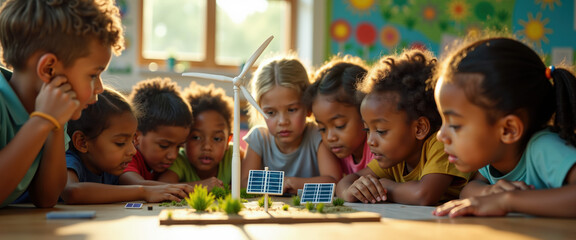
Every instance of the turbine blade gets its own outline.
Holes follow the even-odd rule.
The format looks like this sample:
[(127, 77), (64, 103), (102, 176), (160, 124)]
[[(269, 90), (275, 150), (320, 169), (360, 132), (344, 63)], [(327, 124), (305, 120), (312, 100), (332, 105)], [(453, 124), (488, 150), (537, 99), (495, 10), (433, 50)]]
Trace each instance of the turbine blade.
[(255, 100), (251, 95), (247, 89), (243, 86), (239, 86), (239, 87), (242, 91), (244, 96), (250, 103), (254, 107), (262, 114), (263, 117), (267, 119), (268, 118), (266, 114), (264, 112), (259, 106)]
[(213, 80), (229, 82), (233, 82), (233, 78), (231, 77), (220, 75), (211, 74), (201, 73), (192, 72), (188, 73), (183, 73), (182, 76), (186, 76), (200, 78), (209, 79)]
[(238, 76), (238, 79), (242, 79), (250, 68), (251, 68), (254, 63), (265, 49), (272, 40), (274, 37), (275, 36), (270, 36), (269, 38), (264, 41), (261, 45), (253, 54), (245, 64), (241, 72)]

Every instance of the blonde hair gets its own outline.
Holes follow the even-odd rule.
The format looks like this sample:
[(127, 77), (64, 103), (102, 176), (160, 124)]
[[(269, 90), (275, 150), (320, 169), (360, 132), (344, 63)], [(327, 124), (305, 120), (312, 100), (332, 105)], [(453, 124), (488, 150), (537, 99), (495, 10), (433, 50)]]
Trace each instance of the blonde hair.
[[(280, 86), (296, 90), (299, 95), (302, 96), (307, 87), (310, 85), (309, 77), (306, 69), (300, 61), (295, 56), (283, 56), (269, 59), (258, 67), (251, 82), (251, 94), (260, 106), (262, 96), (276, 86)], [(249, 106), (248, 111), (250, 122), (252, 126), (262, 123), (263, 116), (253, 107)]]
[(2, 46), (4, 64), (17, 69), (24, 69), (27, 61), (32, 55), (38, 52), (49, 52), (55, 54), (63, 63), (65, 67), (69, 67), (76, 59), (89, 55), (89, 44), (95, 40), (106, 46), (110, 46), (115, 54), (119, 55), (124, 48), (123, 29), (121, 23), (119, 10), (112, 0), (7, 0), (0, 9), (0, 42)]

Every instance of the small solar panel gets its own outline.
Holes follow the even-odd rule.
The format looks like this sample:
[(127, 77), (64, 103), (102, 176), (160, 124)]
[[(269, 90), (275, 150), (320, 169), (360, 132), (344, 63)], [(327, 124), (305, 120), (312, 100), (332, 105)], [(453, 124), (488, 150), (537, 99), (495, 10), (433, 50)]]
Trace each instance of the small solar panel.
[(252, 194), (265, 194), (282, 195), (283, 193), (284, 171), (277, 171), (255, 170), (250, 170), (249, 175), (247, 189), (247, 193)]
[(315, 203), (332, 203), (332, 198), (334, 193), (334, 189), (335, 183), (306, 183), (302, 192), (301, 203), (304, 204), (308, 202)]

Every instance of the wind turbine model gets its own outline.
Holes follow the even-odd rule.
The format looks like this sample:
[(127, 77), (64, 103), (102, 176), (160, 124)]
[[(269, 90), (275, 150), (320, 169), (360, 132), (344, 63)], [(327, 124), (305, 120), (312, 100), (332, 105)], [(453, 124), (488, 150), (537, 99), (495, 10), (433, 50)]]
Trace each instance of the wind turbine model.
[(250, 94), (246, 88), (242, 85), (245, 75), (273, 38), (271, 35), (253, 54), (250, 58), (244, 65), (240, 74), (233, 78), (226, 76), (201, 73), (183, 73), (182, 76), (188, 76), (215, 80), (232, 82), (234, 86), (233, 88), (234, 92), (234, 108), (233, 131), (233, 145), (232, 168), (232, 179), (231, 177), (232, 184), (231, 188), (232, 192), (232, 198), (240, 199), (240, 153), (239, 149), (240, 139), (239, 140), (240, 132), (240, 115), (239, 88), (243, 93), (244, 96), (266, 119), (267, 117), (254, 99)]

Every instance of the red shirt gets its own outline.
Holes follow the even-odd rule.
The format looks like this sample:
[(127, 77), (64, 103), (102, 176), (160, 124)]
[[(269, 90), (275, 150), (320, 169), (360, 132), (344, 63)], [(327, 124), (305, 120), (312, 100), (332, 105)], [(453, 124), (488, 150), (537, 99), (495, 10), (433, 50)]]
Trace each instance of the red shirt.
[(133, 156), (132, 160), (124, 170), (124, 172), (135, 172), (142, 176), (145, 180), (157, 180), (159, 175), (158, 173), (154, 173), (150, 170), (149, 169), (140, 151), (136, 151), (138, 152)]

